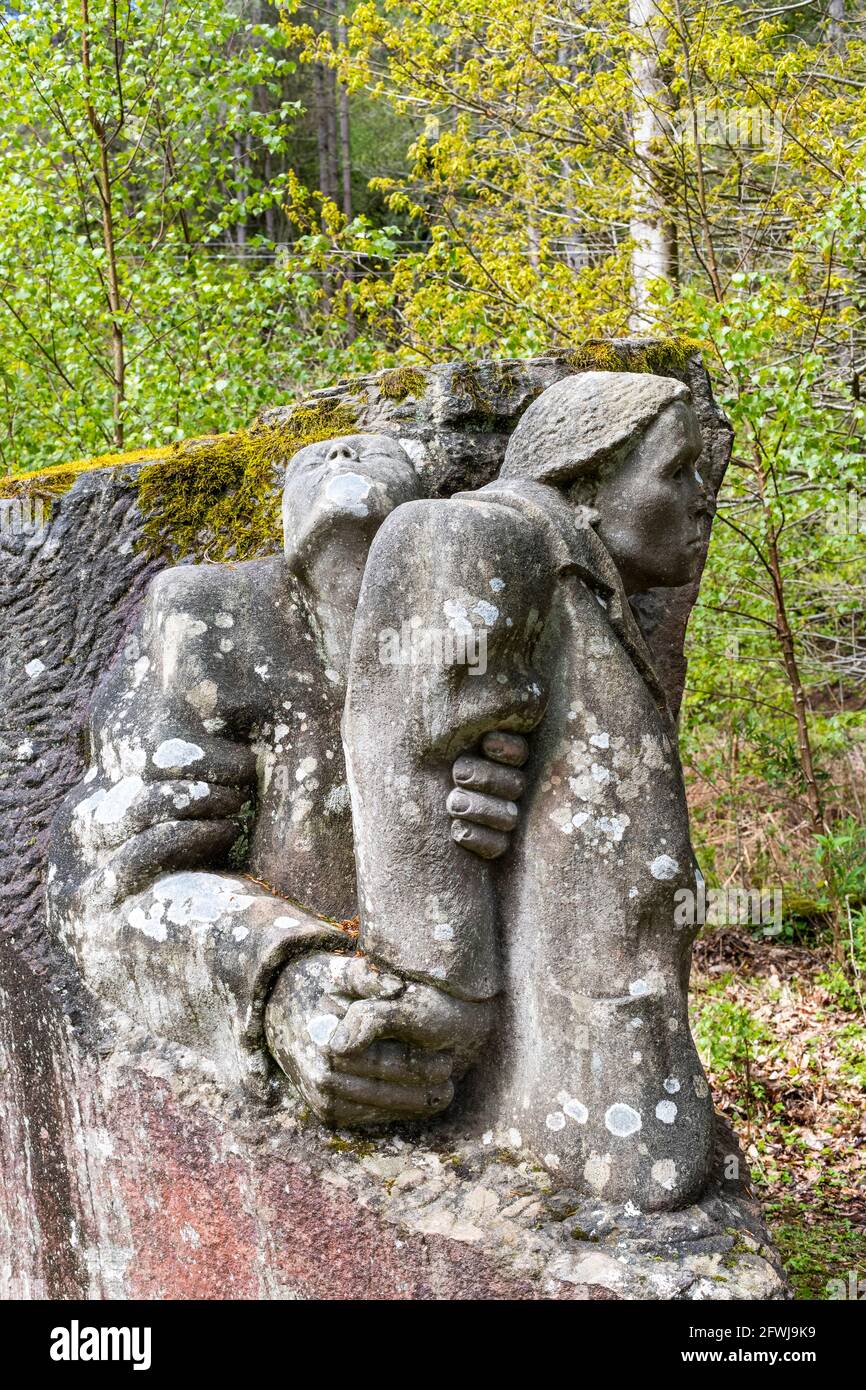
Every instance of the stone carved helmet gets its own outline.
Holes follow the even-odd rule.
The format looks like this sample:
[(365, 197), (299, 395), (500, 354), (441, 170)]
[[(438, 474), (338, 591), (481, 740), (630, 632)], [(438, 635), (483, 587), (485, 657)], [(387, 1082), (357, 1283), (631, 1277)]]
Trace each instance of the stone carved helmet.
[(502, 480), (531, 480), (551, 484), (568, 483), (577, 478), (598, 473), (604, 465), (624, 460), (643, 432), (667, 406), (680, 400), (691, 406), (690, 390), (676, 379), (641, 373), (593, 371), (569, 376), (545, 390), (523, 414), (511, 436), (499, 476)]

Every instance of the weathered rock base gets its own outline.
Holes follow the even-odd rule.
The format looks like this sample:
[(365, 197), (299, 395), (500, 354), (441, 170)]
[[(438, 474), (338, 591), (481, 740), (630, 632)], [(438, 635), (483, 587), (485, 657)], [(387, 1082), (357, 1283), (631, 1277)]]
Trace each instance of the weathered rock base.
[(755, 1200), (747, 1193), (745, 1164), (729, 1129), (720, 1120), (714, 1178), (702, 1201), (678, 1213), (645, 1215), (554, 1188), (549, 1175), (501, 1135), (480, 1144), (455, 1134), (366, 1136), (329, 1134), (307, 1115), (286, 1086), (275, 1088), (272, 1106), (224, 1094), (203, 1079), (199, 1060), (151, 1041), (123, 1020), (84, 1021), (74, 1034), (65, 1012), (46, 994), (34, 1010), (34, 981), (19, 957), (5, 953), (4, 985), (0, 993), (0, 1163), (5, 1179), (0, 1197), (0, 1298), (439, 1300), (784, 1299), (790, 1295)]

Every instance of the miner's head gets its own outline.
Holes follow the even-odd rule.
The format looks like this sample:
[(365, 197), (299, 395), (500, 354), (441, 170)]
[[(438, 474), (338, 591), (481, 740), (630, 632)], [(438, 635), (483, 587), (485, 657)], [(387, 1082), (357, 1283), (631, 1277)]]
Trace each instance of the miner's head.
[(638, 373), (587, 372), (564, 379), (544, 391), (522, 416), (511, 438), (500, 474), (502, 481), (528, 479), (556, 486), (592, 525), (616, 563), (627, 592), (634, 593), (658, 586), (674, 587), (689, 582), (696, 573), (704, 532), (707, 492), (696, 466), (703, 444), (689, 389), (675, 379)]
[(282, 505), (285, 556), (294, 572), (303, 573), (316, 564), (325, 550), (335, 549), (335, 563), (339, 564), (339, 550), (355, 555), (359, 548), (368, 548), (384, 519), (398, 506), (421, 495), (420, 481), (405, 450), (392, 438), (374, 434), (356, 434), (309, 445), (294, 455), (287, 466)]

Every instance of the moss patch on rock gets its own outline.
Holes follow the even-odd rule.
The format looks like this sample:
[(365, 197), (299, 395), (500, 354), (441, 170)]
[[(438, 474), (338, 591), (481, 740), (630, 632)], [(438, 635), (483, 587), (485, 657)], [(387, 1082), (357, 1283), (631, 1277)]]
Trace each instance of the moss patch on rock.
[(667, 371), (683, 369), (691, 355), (701, 350), (701, 344), (695, 340), (675, 337), (641, 345), (617, 344), (600, 340), (590, 340), (573, 349), (569, 349), (558, 354), (574, 372), (591, 371), (620, 371), (663, 374)]
[(144, 542), (150, 553), (170, 556), (201, 555), (212, 561), (243, 560), (274, 552), (280, 546), (280, 469), (303, 446), (353, 431), (356, 425), (356, 411), (343, 403), (327, 400), (296, 407), (286, 421), (274, 426), (255, 425), (249, 429), (179, 445), (172, 453), (142, 470), (139, 480), (139, 507), (144, 517)]
[(420, 397), (426, 391), (427, 379), (424, 373), (419, 369), (411, 367), (400, 367), (382, 373), (376, 380), (380, 394), (387, 399), (400, 401), (410, 396)]
[(116, 452), (52, 466), (46, 469), (10, 474), (0, 477), (0, 498), (37, 497), (48, 500), (64, 495), (70, 489), (81, 474), (153, 460), (166, 457), (172, 446), (164, 446), (124, 452)]

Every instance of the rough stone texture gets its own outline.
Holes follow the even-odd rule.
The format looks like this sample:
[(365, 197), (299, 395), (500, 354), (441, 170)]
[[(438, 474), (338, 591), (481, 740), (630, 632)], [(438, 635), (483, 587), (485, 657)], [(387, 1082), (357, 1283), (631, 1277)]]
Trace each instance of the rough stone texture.
[(47, 835), (51, 820), (66, 791), (80, 775), (87, 755), (82, 743), (88, 704), (99, 679), (112, 662), (124, 634), (138, 613), (148, 582), (159, 566), (146, 560), (137, 544), (141, 534), (141, 519), (135, 507), (134, 469), (120, 469), (83, 475), (54, 510), (47, 530), (31, 535), (0, 534), (0, 612), (4, 621), (0, 658), (0, 905), (3, 931), (12, 935), (34, 964), (47, 964), (43, 903)]
[[(41, 896), (47, 826), (62, 797), (86, 765), (81, 737), (89, 699), (138, 615), (147, 581), (160, 566), (139, 555), (134, 467), (82, 476), (56, 509), (46, 538), (1, 539), (0, 594), (5, 639), (0, 659), (0, 839), (3, 847), (2, 1050), (0, 1065), (0, 1140), (5, 1181), (0, 1207), (0, 1296), (497, 1298), (674, 1297), (786, 1297), (756, 1206), (737, 1183), (713, 1184), (698, 1206), (653, 1220), (651, 1235), (639, 1217), (550, 1191), (550, 1177), (509, 1151), (441, 1134), (415, 1144), (409, 1162), (406, 1138), (335, 1141), (303, 1116), (284, 1089), (269, 1107), (207, 1084), (187, 1053), (148, 1038), (125, 1019), (96, 1012), (62, 955), (51, 950), (44, 935)], [(433, 496), (481, 485), (495, 475), (516, 418), (540, 390), (571, 371), (561, 358), (530, 363), (430, 368), (424, 399), (393, 400), (374, 378), (327, 394), (354, 404), (359, 428), (398, 436)], [(666, 600), (650, 594), (638, 604), (656, 664), (675, 703), (683, 679), (682, 636), (696, 585)], [(729, 432), (712, 402), (700, 364), (693, 360), (681, 374), (691, 384), (707, 445), (701, 471), (715, 489), (729, 452)]]
[(735, 1141), (720, 1122), (716, 1177), (699, 1203), (678, 1213), (644, 1217), (551, 1188), (549, 1177), (514, 1150), (440, 1134), (434, 1140), (403, 1134), (361, 1141), (324, 1132), (285, 1094), (270, 1109), (209, 1088), (181, 1050), (156, 1047), (118, 1020), (105, 1020), (99, 1049), (84, 1046), (57, 1005), (46, 999), (33, 1008), (37, 980), (6, 942), (0, 949), (0, 1152), (5, 1180), (0, 1228), (0, 1298), (289, 1299), (783, 1299), (789, 1294), (758, 1209), (742, 1182), (724, 1179), (723, 1166), (739, 1156)]

